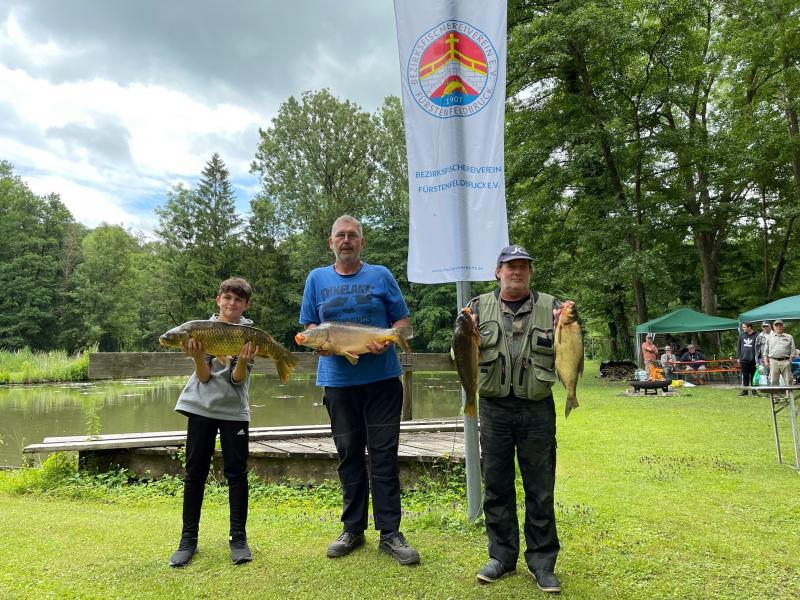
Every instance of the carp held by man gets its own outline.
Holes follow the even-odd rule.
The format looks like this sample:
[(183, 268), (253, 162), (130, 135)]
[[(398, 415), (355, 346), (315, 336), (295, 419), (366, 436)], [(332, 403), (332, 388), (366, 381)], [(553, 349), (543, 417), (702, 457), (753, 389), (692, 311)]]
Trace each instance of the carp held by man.
[(232, 324), (221, 321), (193, 320), (184, 323), (162, 334), (159, 339), (159, 345), (166, 347), (179, 347), (191, 338), (201, 343), (205, 354), (220, 357), (234, 356), (240, 352), (244, 344), (249, 342), (254, 346), (258, 346), (257, 356), (272, 359), (275, 363), (279, 379), (285, 384), (296, 365), (296, 359), (267, 333), (260, 329), (247, 325)]
[(464, 407), (464, 413), (473, 417), (477, 416), (476, 403), (478, 392), (478, 345), (479, 333), (470, 308), (465, 306), (457, 317), (452, 343), (452, 355), (454, 359), (459, 380), (466, 394), (466, 401)]
[(345, 357), (352, 365), (356, 365), (361, 354), (369, 353), (368, 345), (373, 342), (384, 343), (388, 341), (399, 344), (406, 353), (412, 353), (407, 340), (413, 336), (411, 325), (397, 328), (383, 328), (344, 322), (325, 322), (314, 328), (310, 328), (295, 335), (295, 341), (299, 344), (320, 351), (328, 351)]
[(561, 311), (555, 332), (555, 364), (557, 375), (566, 389), (567, 395), (565, 410), (565, 417), (568, 417), (572, 409), (579, 406), (576, 394), (577, 382), (584, 370), (584, 357), (583, 336), (574, 301), (567, 300), (562, 304)]

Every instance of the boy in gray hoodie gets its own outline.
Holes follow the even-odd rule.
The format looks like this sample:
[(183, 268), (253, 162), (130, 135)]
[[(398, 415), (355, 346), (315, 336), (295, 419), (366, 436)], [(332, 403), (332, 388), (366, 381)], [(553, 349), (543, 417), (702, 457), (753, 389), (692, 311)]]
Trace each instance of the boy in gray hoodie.
[[(188, 417), (186, 452), (186, 471), (182, 512), (183, 526), (179, 547), (168, 562), (171, 567), (181, 567), (188, 564), (197, 550), (200, 517), (205, 485), (214, 452), (217, 432), (220, 436), (225, 475), (229, 489), (231, 559), (235, 565), (253, 560), (246, 538), (246, 526), (248, 503), (247, 460), (249, 448), (249, 408), (248, 399), (249, 377), (253, 359), (259, 348), (246, 342), (238, 355), (223, 362), (214, 357), (206, 355), (200, 342), (191, 337), (182, 349), (194, 359), (195, 369), (180, 395), (175, 410)], [(253, 322), (241, 315), (250, 306), (251, 287), (245, 279), (232, 278), (221, 282), (216, 300), (220, 312), (212, 315), (210, 319), (234, 324), (249, 325)]]

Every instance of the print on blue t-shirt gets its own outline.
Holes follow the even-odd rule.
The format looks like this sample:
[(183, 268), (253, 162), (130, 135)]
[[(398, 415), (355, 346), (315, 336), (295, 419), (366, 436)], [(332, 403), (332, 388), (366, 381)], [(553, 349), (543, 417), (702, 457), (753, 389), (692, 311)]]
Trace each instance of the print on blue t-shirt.
[(373, 294), (374, 284), (350, 284), (346, 283), (324, 287), (319, 291), (322, 302), (319, 308), (319, 313), (323, 322), (330, 321), (342, 321), (370, 325), (385, 318), (386, 310), (380, 297)]
[[(383, 328), (389, 327), (395, 322), (408, 316), (408, 310), (399, 287), (391, 273), (385, 267), (363, 263), (359, 271), (351, 275), (340, 275), (330, 266), (314, 269), (307, 278), (301, 307), (300, 320), (301, 325), (316, 324), (331, 321), (354, 323)], [(358, 365), (352, 365), (342, 356), (320, 357), (317, 372), (317, 386), (341, 387), (369, 383), (402, 375), (402, 370), (395, 351), (390, 350), (380, 355), (368, 354), (360, 355)]]

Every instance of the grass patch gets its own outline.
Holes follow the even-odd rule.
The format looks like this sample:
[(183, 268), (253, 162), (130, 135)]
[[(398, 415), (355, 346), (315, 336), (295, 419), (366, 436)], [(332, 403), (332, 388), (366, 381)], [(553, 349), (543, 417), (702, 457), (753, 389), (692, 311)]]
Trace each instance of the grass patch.
[[(429, 479), (403, 494), (403, 530), (422, 555), (422, 565), (402, 568), (377, 550), (377, 533), (369, 532), (367, 545), (346, 559), (325, 559), (325, 545), (339, 533), (340, 495), (335, 482), (316, 487), (269, 484), (252, 480), (249, 531), (255, 562), (237, 568), (230, 564), (227, 546), (227, 492), (224, 485), (209, 484), (201, 526), (200, 553), (188, 568), (174, 571), (165, 565), (180, 535), (181, 480), (173, 477), (147, 483), (130, 482), (125, 473), (98, 475), (77, 474), (73, 460), (63, 456), (50, 458), (41, 468), (0, 473), (0, 587), (3, 597), (272, 598), (504, 598), (541, 597), (520, 559), (517, 574), (490, 586), (478, 586), (473, 576), (486, 560), (486, 540), (482, 525), (466, 522), (463, 471), (455, 468), (444, 483)], [(800, 476), (793, 470), (777, 464), (767, 399), (736, 396), (738, 390), (704, 387), (681, 390), (677, 397), (626, 397), (623, 386), (587, 377), (579, 389), (580, 409), (563, 419), (563, 390), (557, 389), (559, 445), (556, 508), (562, 550), (557, 567), (566, 598), (800, 599), (800, 567), (796, 559), (800, 541)], [(788, 415), (779, 414), (785, 461), (793, 460)], [(523, 497), (517, 482), (521, 518)]]
[(89, 353), (97, 351), (95, 347), (69, 356), (64, 350), (59, 350), (44, 352), (35, 352), (25, 348), (15, 351), (0, 351), (0, 384), (21, 384), (72, 381), (86, 381), (88, 377)]

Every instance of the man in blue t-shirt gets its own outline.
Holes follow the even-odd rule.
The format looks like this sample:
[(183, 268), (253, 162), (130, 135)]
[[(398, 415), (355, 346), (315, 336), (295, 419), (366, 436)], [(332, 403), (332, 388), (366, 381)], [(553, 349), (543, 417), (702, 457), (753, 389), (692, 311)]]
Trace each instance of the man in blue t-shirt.
[[(418, 552), (408, 544), (399, 529), (401, 516), (398, 451), (403, 392), (400, 378), (402, 370), (392, 343), (373, 342), (368, 346), (370, 353), (360, 356), (357, 364), (352, 365), (342, 356), (320, 351), (317, 373), (317, 386), (324, 386), (324, 402), (330, 418), (333, 436), (339, 457), (338, 472), (343, 491), (342, 534), (327, 547), (327, 557), (336, 558), (349, 554), (365, 542), (364, 531), (367, 527), (370, 485), (372, 479), (372, 502), (376, 529), (381, 531), (379, 547), (401, 564), (416, 564), (420, 559)], [(334, 265), (313, 269), (306, 280), (299, 321), (305, 327), (312, 328), (324, 322), (336, 321), (368, 325), (383, 328), (408, 326), (409, 312), (399, 287), (389, 270), (382, 266), (367, 264), (359, 258), (365, 242), (360, 221), (344, 214), (333, 223), (329, 245), (335, 256)], [(369, 474), (365, 458), (365, 448), (369, 453)]]

